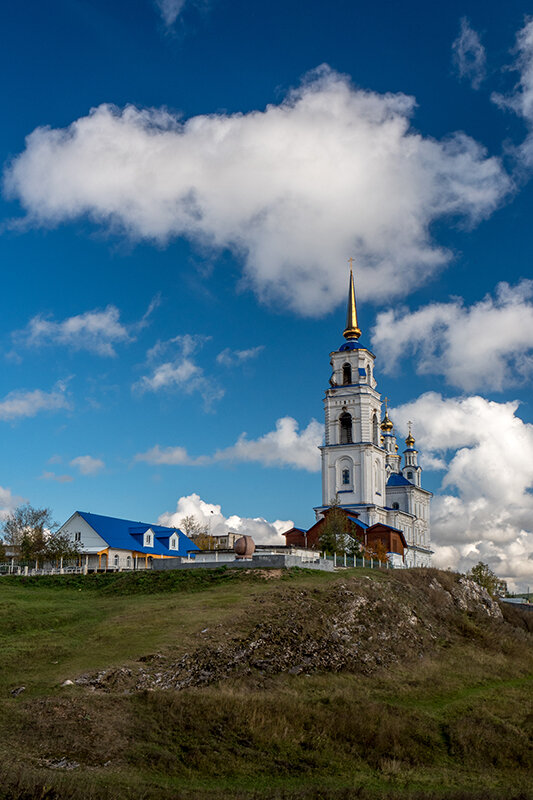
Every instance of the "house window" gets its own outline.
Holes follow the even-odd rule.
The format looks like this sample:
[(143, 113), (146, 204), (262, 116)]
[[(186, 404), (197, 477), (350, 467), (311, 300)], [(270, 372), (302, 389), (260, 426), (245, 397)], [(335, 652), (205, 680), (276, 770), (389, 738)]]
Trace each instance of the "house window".
[(340, 416), (339, 420), (340, 424), (340, 444), (352, 443), (353, 440), (352, 435), (352, 418), (350, 414), (344, 411)]
[(131, 566), (131, 556), (127, 556), (127, 560), (126, 558), (127, 563), (127, 567), (130, 568)]
[(115, 566), (119, 566), (119, 556), (117, 553), (114, 557), (114, 564)]
[(81, 542), (81, 532), (76, 532), (74, 536), (74, 541), (77, 542)]
[(177, 542), (175, 537), (173, 537), (171, 538), (170, 549), (176, 549), (177, 545)]
[(151, 534), (147, 533), (145, 537), (145, 546), (151, 546), (152, 543), (152, 539)]
[(394, 502), (392, 505), (392, 509), (395, 510), (399, 510), (399, 504), (398, 502)]
[(348, 485), (350, 482), (350, 473), (349, 469), (343, 469), (342, 472), (342, 481), (343, 485)]
[(348, 385), (352, 383), (352, 371), (351, 366), (348, 362), (343, 365), (343, 383), (344, 385)]

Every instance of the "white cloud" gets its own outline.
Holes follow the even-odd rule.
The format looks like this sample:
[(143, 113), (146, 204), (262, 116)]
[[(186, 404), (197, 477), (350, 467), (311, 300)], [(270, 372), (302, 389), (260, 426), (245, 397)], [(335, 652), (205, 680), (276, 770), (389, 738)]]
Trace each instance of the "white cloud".
[(227, 533), (228, 531), (252, 536), (256, 544), (286, 544), (282, 532), (290, 529), (294, 524), (292, 520), (278, 520), (270, 522), (261, 517), (253, 518), (244, 518), (237, 515), (226, 517), (222, 514), (220, 505), (208, 503), (202, 500), (199, 495), (194, 493), (188, 496), (183, 496), (178, 500), (175, 512), (165, 512), (158, 518), (158, 524), (171, 527), (178, 527), (185, 516), (194, 516), (202, 526), (206, 526), (211, 534), (220, 535)]
[(157, 6), (164, 22), (167, 27), (171, 27), (176, 21), (185, 6), (186, 0), (155, 0)]
[(208, 457), (202, 456), (195, 458), (191, 457), (187, 452), (186, 448), (178, 446), (161, 448), (159, 445), (156, 445), (144, 453), (137, 454), (134, 460), (138, 462), (145, 462), (152, 465), (202, 465), (211, 463), (212, 459)]
[(483, 147), (463, 133), (452, 133), (440, 142), (409, 128), (416, 101), (404, 94), (381, 94), (354, 88), (345, 77), (324, 66), (310, 75), (278, 105), (269, 105), (264, 111), (197, 116), (184, 122), (166, 111), (102, 105), (64, 129), (38, 128), (27, 138), (25, 150), (12, 161), (5, 174), (6, 194), (20, 201), (31, 224), (54, 225), (86, 215), (133, 238), (165, 242), (180, 235), (216, 250), (230, 248), (243, 260), (245, 281), (262, 300), (279, 302), (301, 314), (320, 316), (345, 298), (347, 257), (356, 257), (359, 296), (373, 299), (404, 295), (446, 264), (451, 254), (432, 239), (430, 229), (437, 220), (475, 223), (493, 213), (512, 186), (498, 159), (488, 157)]
[(219, 364), (230, 367), (237, 366), (245, 362), (255, 358), (264, 350), (264, 345), (260, 345), (255, 347), (243, 350), (231, 350), (230, 348), (226, 348), (218, 354), (216, 359)]
[(533, 425), (524, 423), (516, 414), (518, 402), (497, 403), (478, 396), (446, 399), (436, 393), (426, 393), (416, 400), (393, 410), (393, 418), (405, 431), (408, 419), (413, 420), (416, 439), (424, 461), (425, 453), (447, 462), (447, 469), (439, 492), (432, 501), (432, 534), (436, 552), (435, 566), (449, 566), (465, 571), (480, 560), (487, 562), (498, 575), (516, 584), (533, 579)]
[(202, 455), (195, 458), (190, 456), (185, 448), (179, 446), (162, 448), (158, 444), (146, 452), (135, 455), (135, 461), (141, 461), (154, 465), (181, 465), (202, 466), (222, 461), (241, 462), (256, 462), (264, 466), (286, 466), (315, 472), (320, 469), (320, 456), (318, 448), (323, 439), (323, 425), (312, 419), (306, 428), (299, 432), (296, 420), (288, 416), (277, 420), (275, 429), (256, 439), (248, 439), (245, 433), (241, 434), (236, 443), (211, 455)]
[(52, 471), (44, 471), (39, 478), (41, 480), (48, 480), (60, 483), (67, 483), (73, 481), (73, 476), (66, 474), (57, 474)]
[(467, 307), (460, 298), (447, 303), (430, 304), (412, 313), (401, 309), (391, 310), (378, 314), (372, 336), (372, 345), (388, 373), (393, 372), (404, 354), (416, 354), (415, 366), (419, 374), (441, 374), (449, 383), (466, 391), (473, 391), (480, 388), (502, 391), (506, 385), (523, 381), (533, 373), (533, 281), (524, 280), (514, 287), (502, 282), (497, 286), (495, 299), (487, 295), (483, 300)]
[(486, 58), (485, 49), (481, 43), (479, 35), (475, 30), (471, 28), (469, 21), (465, 16), (460, 20), (460, 31), (457, 38), (452, 45), (453, 59), (454, 64), (460, 77), (468, 80), (474, 89), (479, 89), (480, 86), (486, 75)]
[(42, 411), (53, 411), (61, 409), (66, 409), (70, 407), (69, 403), (65, 395), (66, 387), (64, 383), (60, 382), (49, 392), (45, 392), (41, 390), (35, 390), (29, 391), (19, 390), (10, 392), (2, 399), (0, 399), (0, 420), (7, 421), (34, 416)]
[(493, 101), (502, 108), (508, 108), (524, 119), (529, 129), (529, 133), (517, 151), (527, 166), (533, 166), (533, 19), (526, 22), (525, 26), (517, 33), (516, 50), (519, 55), (513, 68), (521, 74), (512, 94), (506, 96), (495, 92), (492, 97)]
[(6, 519), (12, 511), (13, 511), (20, 505), (25, 502), (25, 498), (12, 494), (11, 490), (0, 486), (0, 521)]
[[(192, 359), (195, 354), (210, 337), (185, 334), (164, 342), (158, 342), (148, 353), (148, 362), (157, 362), (150, 374), (142, 377), (134, 386), (134, 390), (155, 392), (165, 389), (177, 388), (188, 394), (198, 392), (202, 396), (206, 410), (210, 410), (215, 402), (223, 397), (224, 391), (213, 378), (206, 377), (203, 369)], [(171, 359), (167, 359), (170, 352)]]
[(94, 475), (101, 471), (106, 466), (103, 460), (87, 455), (83, 455), (75, 458), (70, 461), (70, 465), (78, 469), (82, 475)]
[(148, 319), (154, 309), (160, 302), (157, 296), (151, 303), (140, 321), (131, 325), (126, 325), (120, 321), (120, 310), (111, 304), (104, 309), (88, 311), (57, 322), (53, 319), (38, 315), (32, 318), (26, 328), (13, 334), (13, 338), (16, 344), (27, 347), (38, 347), (46, 345), (63, 345), (75, 350), (86, 350), (102, 356), (116, 357), (115, 344), (133, 342), (136, 333), (148, 324)]
[(213, 457), (213, 461), (257, 462), (264, 466), (287, 466), (317, 472), (320, 468), (320, 454), (318, 448), (322, 443), (324, 430), (322, 424), (313, 419), (309, 423), (306, 428), (299, 432), (297, 421), (291, 417), (284, 417), (277, 420), (275, 430), (271, 431), (256, 439), (248, 439), (246, 433), (242, 434), (234, 445), (216, 452)]

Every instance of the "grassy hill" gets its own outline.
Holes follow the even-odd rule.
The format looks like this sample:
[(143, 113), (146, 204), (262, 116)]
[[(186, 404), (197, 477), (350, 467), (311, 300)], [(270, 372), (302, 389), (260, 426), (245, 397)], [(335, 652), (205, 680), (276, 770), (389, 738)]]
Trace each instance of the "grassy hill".
[(153, 799), (281, 798), (304, 800), (315, 798), (508, 799), (533, 798), (532, 735), (533, 616), (508, 607), (501, 612), (476, 586), (455, 575), (429, 570), (388, 572), (349, 570), (335, 574), (300, 571), (233, 571), (223, 568), (213, 571), (29, 578), (0, 577), (0, 798), (140, 798)]

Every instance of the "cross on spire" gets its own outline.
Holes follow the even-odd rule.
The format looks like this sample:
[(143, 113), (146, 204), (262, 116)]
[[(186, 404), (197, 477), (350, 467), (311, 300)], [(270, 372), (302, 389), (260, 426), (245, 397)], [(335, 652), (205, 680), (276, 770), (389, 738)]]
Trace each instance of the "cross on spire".
[(350, 270), (353, 271), (353, 261), (354, 261), (353, 257), (350, 257), (348, 260), (348, 261), (350, 264)]

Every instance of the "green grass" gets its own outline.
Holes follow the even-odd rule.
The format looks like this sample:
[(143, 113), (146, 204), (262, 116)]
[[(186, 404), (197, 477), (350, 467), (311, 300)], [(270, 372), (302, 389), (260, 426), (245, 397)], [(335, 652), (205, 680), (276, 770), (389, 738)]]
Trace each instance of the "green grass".
[[(225, 570), (105, 576), (101, 582), (90, 576), (60, 576), (48, 579), (1, 578), (0, 587), (0, 798), (34, 798), (188, 800), (227, 798), (296, 800), (394, 797), (409, 800), (525, 800), (533, 797), (531, 735), (532, 651), (528, 632), (464, 616), (435, 634), (435, 643), (422, 658), (405, 659), (373, 674), (243, 675), (215, 684), (183, 690), (131, 692), (121, 686), (105, 694), (78, 686), (62, 688), (61, 683), (82, 673), (135, 664), (139, 658), (159, 651), (178, 657), (209, 642), (215, 648), (227, 634), (240, 635), (261, 619), (275, 615), (280, 603), (305, 603), (310, 592), (314, 598), (340, 582), (352, 581), (353, 586), (386, 585), (401, 593), (404, 579), (373, 571), (351, 570), (341, 575), (296, 571), (268, 581), (264, 575)], [(81, 765), (71, 772), (49, 769), (47, 761), (64, 757)], [(26, 690), (14, 698), (10, 691), (21, 685)]]

